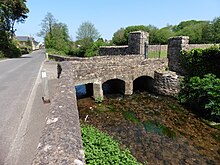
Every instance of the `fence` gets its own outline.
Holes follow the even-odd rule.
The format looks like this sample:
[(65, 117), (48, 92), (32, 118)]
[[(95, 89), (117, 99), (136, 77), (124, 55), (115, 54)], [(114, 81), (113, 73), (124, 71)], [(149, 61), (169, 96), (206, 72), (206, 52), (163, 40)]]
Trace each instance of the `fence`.
[(148, 45), (148, 58), (166, 58), (167, 56), (167, 45)]

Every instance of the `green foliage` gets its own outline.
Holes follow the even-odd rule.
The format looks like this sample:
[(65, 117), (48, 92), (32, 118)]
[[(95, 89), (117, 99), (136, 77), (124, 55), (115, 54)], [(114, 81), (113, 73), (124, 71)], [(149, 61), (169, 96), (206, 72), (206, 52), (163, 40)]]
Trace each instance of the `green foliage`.
[(52, 26), (52, 32), (47, 34), (45, 38), (45, 44), (47, 48), (52, 48), (61, 51), (65, 52), (67, 55), (70, 48), (69, 36), (68, 31), (67, 25), (62, 23), (57, 23)]
[(119, 45), (127, 45), (128, 43), (128, 36), (130, 32), (136, 31), (140, 31), (149, 32), (151, 37), (150, 40), (151, 41), (152, 37), (153, 39), (154, 33), (150, 33), (152, 32), (157, 28), (151, 25), (147, 26), (141, 25), (137, 25), (135, 26), (129, 26), (124, 29), (125, 28), (121, 28), (116, 32), (114, 34), (112, 40), (114, 44)]
[(39, 36), (43, 36), (44, 38), (46, 48), (49, 49), (56, 50), (55, 52), (57, 53), (62, 52), (62, 54), (69, 54), (71, 48), (71, 44), (69, 34), (68, 28), (66, 24), (62, 23), (58, 23), (57, 21), (51, 13), (47, 13), (47, 14), (43, 20), (42, 19), (41, 27), (42, 25), (41, 30), (38, 34)]
[(5, 57), (4, 53), (1, 51), (0, 52), (0, 59)]
[(59, 55), (66, 56), (66, 53), (65, 52), (56, 50), (56, 49), (55, 49), (50, 48), (46, 49), (46, 52), (49, 54)]
[(14, 28), (15, 23), (23, 23), (26, 18), (27, 18), (27, 14), (29, 11), (29, 10), (26, 6), (26, 0), (1, 0), (0, 7), (0, 12), (1, 24), (3, 24), (3, 29), (0, 29), (6, 31), (9, 36), (13, 37), (16, 30)]
[(88, 38), (94, 41), (98, 39), (99, 37), (100, 39), (100, 35), (98, 31), (95, 27), (94, 24), (91, 23), (91, 22), (85, 21), (87, 22), (83, 22), (78, 29), (76, 38), (79, 40), (84, 40), (82, 39)]
[(178, 25), (171, 26), (173, 25), (167, 25), (167, 26), (160, 29), (159, 29), (154, 26), (151, 25), (145, 26), (146, 25), (129, 26), (125, 28), (121, 28), (114, 33), (112, 40), (115, 45), (127, 45), (128, 43), (128, 34), (133, 31), (144, 31), (149, 32), (149, 43), (152, 44), (167, 44), (168, 39), (169, 37), (178, 36), (187, 36), (191, 37), (189, 42), (193, 44), (210, 43), (220, 43), (220, 17), (216, 17), (213, 21), (200, 21), (192, 20), (180, 22)]
[(220, 17), (215, 18), (212, 22), (212, 26), (214, 35), (214, 43), (220, 43)]
[(133, 32), (134, 31), (140, 31), (149, 32), (150, 31), (148, 27), (143, 25), (138, 25), (134, 26), (129, 26), (125, 28), (125, 35), (124, 33), (126, 41), (128, 41), (128, 37), (129, 33)]
[(38, 34), (39, 37), (46, 37), (46, 36), (49, 32), (50, 34), (52, 33), (52, 29), (53, 25), (57, 23), (57, 21), (52, 14), (53, 13), (48, 12), (44, 18), (41, 23), (41, 29), (39, 33)]
[(139, 164), (134, 157), (133, 157), (128, 149), (122, 150), (120, 150), (119, 143), (118, 143), (109, 136), (106, 134), (101, 132), (95, 128), (91, 126), (85, 125), (84, 124), (81, 128), (82, 135), (85, 152), (86, 164), (91, 165), (95, 165), (93, 164), (100, 165), (106, 165), (110, 164), (119, 165), (119, 164), (123, 165), (127, 164), (132, 165), (137, 165)]
[(97, 41), (92, 43), (92, 45), (86, 50), (85, 55), (87, 57), (91, 57), (100, 55), (99, 54), (99, 47), (102, 46), (108, 46), (109, 44), (101, 40), (99, 40)]
[(139, 123), (140, 121), (136, 116), (135, 112), (131, 111), (125, 111), (122, 113), (125, 119), (130, 121), (134, 123)]
[(167, 44), (168, 38), (172, 37), (176, 35), (172, 30), (172, 26), (167, 26), (169, 27), (165, 27), (160, 29), (155, 32), (154, 43), (159, 44)]
[(1, 56), (7, 57), (10, 58), (19, 57), (21, 56), (21, 52), (19, 48), (18, 50), (16, 43), (13, 40), (14, 35), (15, 31), (14, 26), (16, 22), (19, 23), (23, 23), (26, 18), (27, 18), (27, 14), (29, 11), (27, 7), (26, 6), (26, 0), (2, 0), (0, 4), (0, 44)]
[(181, 57), (181, 64), (185, 71), (186, 75), (184, 82), (183, 82), (181, 91), (179, 97), (180, 102), (184, 103), (188, 105), (199, 112), (199, 114), (211, 117), (214, 120), (220, 120), (220, 78), (219, 80), (220, 74), (220, 65), (219, 67), (220, 59), (220, 48), (216, 46), (206, 49), (194, 49), (190, 51), (183, 51)]
[(103, 98), (101, 97), (96, 97), (95, 99), (95, 103), (99, 103), (98, 104), (103, 102)]
[(193, 108), (197, 110), (200, 114), (205, 114), (203, 115), (214, 117), (212, 118), (220, 120), (220, 79), (215, 76), (216, 75), (210, 74), (206, 74), (203, 78), (197, 77), (192, 77), (187, 81), (185, 81), (183, 85), (182, 90), (179, 96), (180, 101), (189, 105)]
[(193, 20), (189, 20), (187, 21), (183, 21), (178, 24), (178, 25), (173, 27), (173, 30), (176, 32), (180, 31), (187, 27), (197, 25), (195, 24), (200, 24), (208, 21), (201, 21)]
[(30, 46), (20, 46), (19, 48), (21, 52), (21, 54), (27, 54), (31, 53), (32, 49)]
[(113, 34), (112, 42), (116, 45), (126, 45), (127, 43), (127, 41), (125, 37), (125, 29), (123, 28), (121, 28)]
[(213, 47), (206, 49), (194, 49), (190, 51), (183, 51), (181, 55), (181, 64), (184, 69), (189, 77), (198, 76), (202, 76), (206, 74), (212, 73), (216, 75), (218, 77), (220, 77), (220, 47), (216, 46), (213, 46)]
[(189, 43), (202, 43), (203, 41), (203, 29), (206, 27), (207, 23), (208, 22), (201, 22), (203, 23), (198, 23), (187, 26), (180, 30), (181, 31), (176, 32), (176, 36), (177, 35), (189, 36)]
[(108, 43), (103, 41), (103, 39), (98, 39), (98, 40), (94, 42), (90, 39), (88, 38), (84, 38), (86, 39), (79, 40), (75, 42), (75, 48), (71, 48), (73, 49), (67, 54), (71, 56), (85, 57), (89, 57), (98, 56), (99, 54), (99, 47), (102, 46), (107, 46), (111, 44)]
[(17, 58), (21, 56), (21, 52), (19, 48), (17, 48), (15, 44), (11, 42), (7, 45), (7, 47), (4, 51), (5, 57), (10, 58)]

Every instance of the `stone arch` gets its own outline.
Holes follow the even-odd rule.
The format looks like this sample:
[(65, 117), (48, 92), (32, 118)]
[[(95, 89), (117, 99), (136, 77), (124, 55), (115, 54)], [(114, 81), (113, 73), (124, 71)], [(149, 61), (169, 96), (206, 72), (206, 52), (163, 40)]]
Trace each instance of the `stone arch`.
[(79, 99), (93, 96), (93, 92), (94, 94), (93, 89), (93, 83), (87, 83), (78, 85), (75, 86), (76, 94), (77, 99)]
[(125, 81), (121, 79), (115, 78), (111, 79), (109, 79), (102, 83), (102, 87), (103, 93), (104, 95), (109, 94), (123, 94), (124, 96), (125, 92)]
[(152, 91), (153, 89), (153, 84), (154, 80), (151, 76), (143, 75), (142, 76), (136, 77), (133, 81), (133, 92), (138, 91)]

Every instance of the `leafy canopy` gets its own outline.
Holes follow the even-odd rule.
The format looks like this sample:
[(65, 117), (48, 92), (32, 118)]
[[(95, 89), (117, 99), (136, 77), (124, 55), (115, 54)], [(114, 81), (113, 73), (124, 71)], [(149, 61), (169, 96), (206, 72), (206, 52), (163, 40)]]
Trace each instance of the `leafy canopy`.
[(82, 40), (87, 38), (92, 40), (94, 41), (98, 39), (99, 37), (100, 39), (100, 35), (98, 31), (92, 23), (88, 21), (84, 22), (83, 22), (78, 29), (76, 33), (76, 37), (78, 40)]
[(4, 31), (8, 32), (11, 36), (14, 36), (15, 31), (14, 26), (16, 22), (19, 23), (23, 23), (28, 16), (27, 17), (27, 12), (28, 14), (29, 10), (26, 5), (26, 0), (1, 0), (0, 7), (0, 11), (1, 25), (2, 23), (1, 27)]
[(41, 27), (41, 29), (39, 33), (38, 34), (39, 37), (44, 37), (48, 34), (46, 33), (52, 33), (52, 29), (53, 27), (57, 22), (57, 21), (52, 14), (53, 13), (48, 12), (42, 21), (40, 25)]
[(51, 13), (47, 13), (44, 19), (42, 20), (41, 25), (41, 29), (39, 33), (38, 32), (38, 36), (44, 37), (45, 43), (46, 48), (53, 49), (55, 49), (56, 51), (63, 52), (60, 54), (68, 54), (68, 53), (70, 50), (70, 40), (69, 33), (67, 25), (63, 23), (59, 23), (54, 17)]

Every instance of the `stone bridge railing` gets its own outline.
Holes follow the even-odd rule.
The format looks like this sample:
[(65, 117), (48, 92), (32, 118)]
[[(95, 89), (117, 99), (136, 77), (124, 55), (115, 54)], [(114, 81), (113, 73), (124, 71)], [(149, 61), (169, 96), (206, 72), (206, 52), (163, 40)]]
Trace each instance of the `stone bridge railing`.
[(56, 93), (54, 97), (50, 106), (50, 111), (48, 115), (44, 129), (42, 133), (35, 157), (32, 163), (34, 165), (43, 165), (50, 164), (57, 165), (70, 164), (81, 165), (85, 164), (83, 147), (82, 142), (77, 104), (76, 95), (73, 78), (73, 72), (71, 72), (72, 68), (70, 67), (69, 62), (63, 62), (62, 67), (63, 70), (60, 78)]

